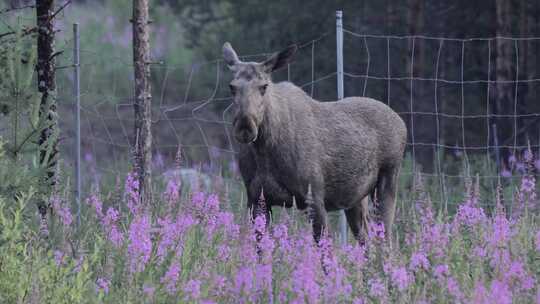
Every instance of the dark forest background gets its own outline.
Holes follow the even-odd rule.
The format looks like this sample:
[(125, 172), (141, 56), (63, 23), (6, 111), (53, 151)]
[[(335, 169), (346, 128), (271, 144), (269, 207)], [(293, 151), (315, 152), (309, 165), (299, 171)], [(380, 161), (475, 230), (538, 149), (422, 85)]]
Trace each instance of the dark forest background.
[[(335, 10), (342, 10), (344, 27), (345, 96), (366, 95), (390, 104), (409, 125), (409, 142), (414, 141), (415, 158), (427, 172), (433, 170), (436, 152), (442, 152), (448, 158), (460, 159), (465, 154), (495, 156), (495, 145), (499, 146), (503, 160), (513, 153), (522, 151), (529, 141), (534, 149), (539, 146), (540, 128), (540, 104), (538, 97), (540, 82), (538, 53), (540, 45), (540, 2), (509, 0), (475, 1), (425, 1), (417, 0), (395, 1), (295, 1), (256, 1), (160, 0), (151, 2), (153, 56), (158, 64), (152, 70), (156, 119), (155, 129), (156, 147), (161, 146), (163, 155), (174, 155), (177, 139), (198, 146), (213, 146), (226, 150), (232, 145), (223, 130), (223, 119), (229, 119), (226, 102), (218, 102), (228, 97), (226, 83), (230, 74), (220, 65), (219, 84), (216, 91), (216, 70), (212, 60), (219, 59), (222, 43), (229, 40), (240, 55), (259, 54), (248, 59), (257, 60), (292, 43), (302, 46), (290, 68), (275, 75), (276, 80), (290, 79), (315, 97), (323, 101), (336, 99), (336, 78), (330, 74), (336, 71), (335, 27)], [(128, 51), (130, 5), (129, 1), (78, 0), (66, 9), (59, 25), (60, 48), (69, 49), (70, 23), (76, 21), (82, 24), (82, 49), (93, 50), (82, 54), (83, 72), (84, 104), (96, 111), (88, 111), (88, 125), (83, 127), (83, 132), (91, 132), (105, 143), (117, 144), (127, 131), (119, 121), (130, 127), (129, 108), (117, 105), (130, 102), (131, 90), (129, 64), (132, 54)], [(60, 97), (69, 105), (69, 74), (59, 74)], [(164, 117), (162, 106), (173, 106), (183, 101), (194, 106), (168, 111)], [(192, 111), (201, 101), (217, 99), (202, 111)], [(111, 149), (102, 144), (94, 153), (108, 155)], [(6, 1), (10, 6), (21, 6), (30, 1)], [(87, 148), (95, 144), (89, 136), (82, 139)], [(64, 128), (69, 137), (70, 119), (66, 118)], [(201, 140), (201, 128), (205, 130), (206, 143)], [(310, 80), (330, 76), (311, 85)], [(194, 150), (192, 159), (199, 158)], [(176, 121), (171, 132), (171, 120)]]

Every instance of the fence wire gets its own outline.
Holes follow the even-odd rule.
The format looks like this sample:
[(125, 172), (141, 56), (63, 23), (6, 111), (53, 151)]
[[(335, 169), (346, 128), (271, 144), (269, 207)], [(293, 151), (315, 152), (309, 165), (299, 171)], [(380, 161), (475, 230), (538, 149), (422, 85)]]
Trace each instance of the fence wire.
[[(421, 173), (423, 179), (432, 182), (440, 192), (440, 197), (431, 199), (442, 204), (454, 204), (448, 185), (464, 184), (464, 180), (477, 174), (485, 182), (487, 191), (494, 195), (494, 187), (501, 177), (514, 182), (525, 169), (519, 157), (517, 161), (502, 160), (497, 165), (494, 154), (507, 150), (510, 155), (517, 156), (529, 147), (540, 156), (540, 139), (532, 134), (540, 134), (540, 109), (520, 109), (520, 89), (522, 85), (536, 92), (540, 87), (540, 77), (520, 78), (519, 63), (519, 42), (540, 43), (540, 37), (499, 37), (457, 38), (410, 35), (403, 36), (363, 34), (344, 28), (345, 57), (344, 61), (345, 97), (357, 95), (371, 97), (385, 102), (403, 118), (408, 127), (407, 154), (411, 156), (400, 171), (404, 180), (411, 180), (422, 168), (417, 167), (425, 153), (430, 155), (433, 166)], [(231, 134), (231, 128), (234, 106), (226, 88), (230, 77), (221, 59), (186, 64), (171, 64), (159, 59), (152, 65), (153, 87), (153, 149), (155, 174), (164, 174), (173, 167), (178, 147), (182, 149), (186, 166), (199, 167), (208, 174), (216, 174), (228, 168), (238, 180), (238, 172), (234, 161), (236, 150)], [(132, 79), (133, 64), (129, 56), (112, 56), (90, 48), (82, 39), (80, 48), (82, 145), (84, 167), (82, 172), (85, 185), (105, 179), (107, 175), (121, 175), (126, 173), (134, 144), (133, 87), (118, 79)], [(300, 50), (308, 63), (308, 69), (293, 62), (285, 72), (277, 77), (281, 80), (292, 80), (315, 99), (330, 100), (332, 90), (335, 98), (336, 71), (322, 68), (329, 45), (334, 46), (333, 28), (316, 38), (300, 44)], [(74, 127), (72, 77), (72, 37), (66, 34), (59, 39), (56, 47), (64, 52), (58, 57), (57, 68), (62, 155), (69, 166), (72, 162)], [(514, 79), (497, 79), (493, 64), (494, 44), (501, 40), (514, 44)], [(465, 79), (468, 49), (479, 43), (484, 45), (487, 68), (474, 79)], [(494, 87), (499, 84), (513, 85), (512, 111), (508, 113), (492, 113), (491, 106)], [(417, 53), (430, 44), (434, 44), (433, 76), (415, 72), (418, 66)], [(512, 119), (512, 137), (494, 141), (493, 119)], [(458, 71), (455, 78), (448, 76), (449, 53), (453, 55), (459, 54), (459, 61), (451, 68)], [(241, 56), (244, 60), (261, 60), (273, 52), (261, 50), (263, 52)], [(73, 20), (62, 14), (64, 29), (69, 29)], [(482, 93), (472, 97), (469, 90), (479, 86)], [(483, 128), (472, 137), (468, 133), (471, 128)], [(118, 67), (122, 70), (107, 69), (107, 73), (98, 70), (106, 67)], [(405, 190), (411, 190), (414, 181), (407, 184)], [(531, 134), (526, 140), (519, 137), (523, 134)], [(480, 97), (485, 97), (484, 104), (477, 101)], [(374, 48), (372, 44), (381, 44), (382, 48)], [(427, 131), (434, 133), (425, 140)], [(477, 105), (477, 109), (471, 110), (471, 104)], [(421, 101), (425, 108), (417, 108)], [(517, 173), (509, 176), (506, 171)], [(408, 47), (395, 47), (404, 44)]]

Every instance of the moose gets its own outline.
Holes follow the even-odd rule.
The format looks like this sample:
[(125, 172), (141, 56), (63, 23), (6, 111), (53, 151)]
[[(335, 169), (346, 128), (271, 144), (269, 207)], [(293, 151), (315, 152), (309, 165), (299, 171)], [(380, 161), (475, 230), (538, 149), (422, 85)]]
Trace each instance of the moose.
[[(406, 143), (407, 131), (404, 121), (390, 107), (374, 99), (361, 97), (350, 97), (334, 102), (320, 102), (313, 99), (299, 87), (290, 82), (273, 83), (271, 76), (273, 72), (289, 64), (297, 49), (295, 44), (280, 52), (275, 53), (263, 62), (242, 62), (229, 42), (225, 42), (222, 49), (224, 61), (232, 73), (233, 78), (229, 85), (235, 108), (232, 133), (239, 145), (237, 159), (241, 175), (247, 191), (248, 205), (254, 219), (263, 213), (269, 223), (272, 206), (292, 207), (295, 200), (298, 210), (310, 208), (314, 239), (317, 243), (327, 227), (327, 211), (344, 210), (348, 224), (355, 238), (361, 243), (365, 242), (365, 237), (368, 227), (368, 197), (376, 196), (375, 214), (384, 225), (387, 239), (391, 239), (391, 230), (395, 214), (397, 181)], [(263, 189), (265, 198), (266, 208), (254, 208)]]

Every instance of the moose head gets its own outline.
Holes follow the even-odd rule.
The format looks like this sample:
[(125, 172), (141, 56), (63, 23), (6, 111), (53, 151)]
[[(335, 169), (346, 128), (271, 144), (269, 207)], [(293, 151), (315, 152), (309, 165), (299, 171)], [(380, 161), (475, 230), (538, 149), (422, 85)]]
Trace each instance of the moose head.
[(240, 60), (230, 43), (226, 42), (223, 46), (223, 57), (225, 62), (233, 74), (233, 79), (229, 85), (232, 96), (237, 109), (234, 117), (233, 126), (233, 133), (236, 139), (241, 143), (249, 143), (253, 142), (257, 139), (259, 131), (259, 127), (262, 123), (267, 103), (272, 94), (272, 86), (271, 73), (285, 66), (289, 63), (292, 56), (297, 52), (297, 45), (292, 45), (280, 52), (275, 53), (266, 60), (262, 62), (244, 62)]

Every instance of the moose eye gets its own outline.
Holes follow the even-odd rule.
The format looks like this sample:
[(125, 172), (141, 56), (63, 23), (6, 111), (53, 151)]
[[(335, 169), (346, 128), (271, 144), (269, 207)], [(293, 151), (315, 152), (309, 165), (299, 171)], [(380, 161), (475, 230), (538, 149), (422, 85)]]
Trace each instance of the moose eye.
[(236, 94), (236, 87), (234, 85), (230, 84), (229, 87), (231, 94), (234, 95)]
[(266, 90), (268, 86), (268, 84), (263, 84), (265, 85), (261, 85), (259, 88), (261, 95), (264, 95), (266, 92)]

